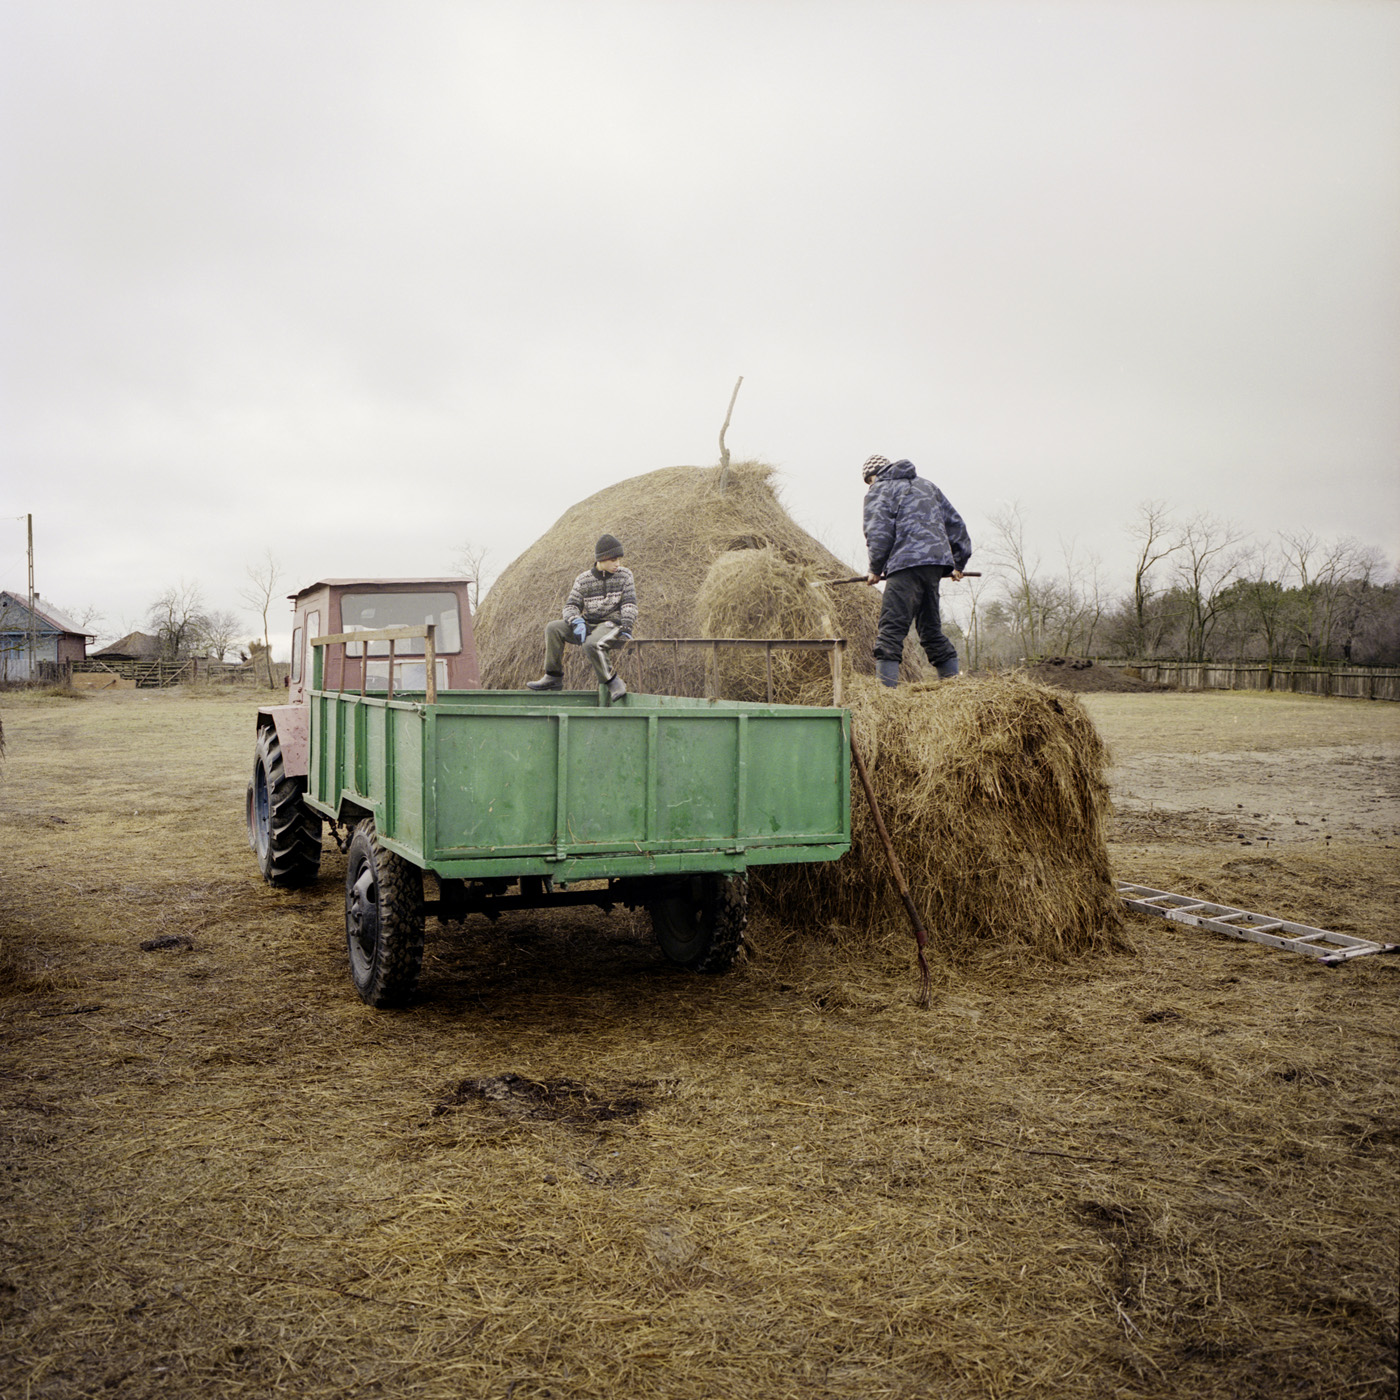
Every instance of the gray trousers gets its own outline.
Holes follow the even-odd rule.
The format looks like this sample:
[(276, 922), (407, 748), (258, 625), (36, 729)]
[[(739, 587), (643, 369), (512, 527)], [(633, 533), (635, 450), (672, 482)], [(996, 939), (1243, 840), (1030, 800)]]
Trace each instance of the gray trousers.
[[(582, 645), (585, 655), (591, 663), (600, 682), (605, 683), (611, 679), (614, 670), (606, 654), (622, 644), (618, 639), (621, 628), (615, 621), (604, 621), (592, 625)], [(545, 626), (545, 644), (546, 648), (545, 671), (551, 675), (562, 675), (565, 645), (578, 643), (571, 624), (561, 619), (556, 619)]]

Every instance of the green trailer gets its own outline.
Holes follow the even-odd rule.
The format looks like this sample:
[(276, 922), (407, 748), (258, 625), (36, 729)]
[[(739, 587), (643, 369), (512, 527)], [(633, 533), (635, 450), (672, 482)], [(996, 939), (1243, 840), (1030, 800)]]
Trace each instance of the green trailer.
[[(348, 690), (326, 653), (349, 640), (347, 634), (315, 637), (311, 682), (305, 694), (310, 737), (304, 778), (255, 771), (249, 802), (250, 837), (265, 869), (306, 870), (308, 863), (276, 845), (320, 839), (320, 821), (330, 822), (346, 855), (346, 926), (351, 975), (361, 996), (373, 1006), (401, 1005), (414, 991), (422, 959), (425, 914), (453, 923), (471, 914), (576, 904), (646, 908), (665, 956), (700, 973), (726, 971), (736, 958), (747, 913), (746, 873), (751, 866), (837, 859), (850, 848), (850, 713), (842, 708), (730, 702), (634, 693), (610, 703), (606, 690), (562, 692), (439, 690), (432, 684), (432, 639), (427, 640), (426, 689), (376, 692)], [(425, 898), (424, 872), (432, 876), (437, 898)], [(360, 634), (362, 643), (403, 633)]]

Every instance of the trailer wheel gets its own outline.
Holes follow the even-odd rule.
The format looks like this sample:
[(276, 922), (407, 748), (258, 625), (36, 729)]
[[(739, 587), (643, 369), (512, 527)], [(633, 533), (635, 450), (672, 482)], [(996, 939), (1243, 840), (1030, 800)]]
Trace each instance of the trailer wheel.
[(689, 878), (687, 890), (653, 902), (649, 907), (654, 933), (663, 952), (669, 961), (696, 973), (718, 974), (730, 971), (737, 957), (747, 919), (747, 880), (741, 876), (706, 875)]
[(372, 818), (358, 823), (348, 848), (346, 880), (346, 929), (351, 976), (362, 1000), (375, 1008), (401, 1006), (413, 996), (421, 968), (424, 946), (423, 882), (421, 869), (381, 845)]
[(280, 742), (272, 725), (258, 730), (253, 775), (247, 791), (246, 812), (250, 846), (254, 849), (263, 878), (277, 888), (298, 888), (314, 882), (319, 874), (322, 840), (322, 819), (302, 802), (307, 780), (286, 775)]

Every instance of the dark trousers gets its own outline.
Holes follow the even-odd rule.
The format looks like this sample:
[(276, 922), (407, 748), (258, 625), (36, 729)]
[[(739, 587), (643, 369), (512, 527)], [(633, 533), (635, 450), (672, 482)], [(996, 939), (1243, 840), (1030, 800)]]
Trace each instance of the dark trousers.
[(927, 565), (896, 571), (886, 579), (874, 655), (879, 660), (898, 661), (902, 658), (904, 641), (912, 622), (931, 666), (937, 668), (957, 659), (956, 649), (941, 630), (939, 587), (941, 579), (951, 573), (951, 567)]

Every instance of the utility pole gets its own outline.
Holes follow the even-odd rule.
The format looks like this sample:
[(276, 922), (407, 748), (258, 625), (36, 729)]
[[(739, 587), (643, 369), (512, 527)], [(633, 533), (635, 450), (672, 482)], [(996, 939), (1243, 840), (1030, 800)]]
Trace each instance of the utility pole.
[(31, 684), (36, 678), (36, 660), (37, 634), (35, 614), (33, 527), (32, 513), (26, 515), (28, 555), (28, 616), (29, 630), (28, 635), (29, 661), (28, 678)]

